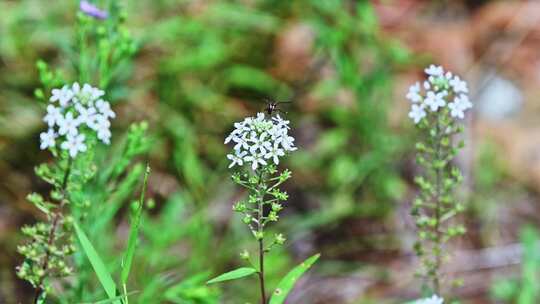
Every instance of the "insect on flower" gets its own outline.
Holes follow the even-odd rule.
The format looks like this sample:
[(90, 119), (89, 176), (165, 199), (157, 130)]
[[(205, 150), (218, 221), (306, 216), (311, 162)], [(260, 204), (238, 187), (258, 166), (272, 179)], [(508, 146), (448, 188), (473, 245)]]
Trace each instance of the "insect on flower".
[(290, 101), (283, 101), (279, 102), (273, 99), (265, 98), (264, 101), (266, 102), (266, 106), (264, 111), (269, 115), (272, 116), (274, 112), (279, 112), (285, 114), (287, 113), (278, 107), (281, 104), (289, 104), (292, 102)]

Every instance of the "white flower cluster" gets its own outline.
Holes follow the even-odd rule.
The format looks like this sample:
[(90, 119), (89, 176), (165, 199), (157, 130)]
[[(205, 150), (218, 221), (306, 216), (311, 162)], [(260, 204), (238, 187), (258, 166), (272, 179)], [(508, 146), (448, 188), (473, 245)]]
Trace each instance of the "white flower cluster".
[(444, 304), (444, 299), (436, 295), (433, 295), (432, 297), (421, 299), (415, 301), (414, 304)]
[(106, 144), (110, 144), (111, 133), (110, 128), (111, 124), (109, 119), (113, 118), (117, 115), (111, 110), (110, 104), (101, 98), (105, 92), (88, 84), (81, 86), (76, 82), (70, 86), (66, 85), (59, 89), (53, 89), (47, 108), (47, 113), (42, 120), (47, 123), (49, 130), (40, 134), (40, 148), (43, 150), (55, 147), (57, 140), (61, 140), (60, 148), (68, 151), (71, 157), (75, 157), (79, 152), (83, 152), (87, 150), (85, 142), (85, 133), (91, 132), (95, 132), (99, 140)]
[(234, 153), (226, 155), (231, 162), (229, 168), (235, 165), (241, 166), (245, 163), (251, 163), (251, 167), (254, 171), (261, 165), (267, 165), (267, 160), (271, 159), (277, 166), (280, 157), (284, 156), (286, 152), (293, 151), (297, 149), (294, 145), (294, 138), (288, 135), (289, 125), (289, 121), (283, 120), (280, 116), (265, 118), (264, 113), (258, 113), (256, 117), (249, 117), (240, 122), (234, 124), (235, 129), (231, 133), (225, 140), (225, 145), (232, 141), (235, 143), (234, 149)]
[[(411, 110), (408, 116), (413, 120), (415, 124), (419, 123), (423, 118), (427, 116), (427, 111), (436, 112), (441, 108), (448, 107), (451, 117), (456, 118), (463, 119), (466, 110), (472, 108), (472, 103), (469, 101), (467, 83), (458, 76), (453, 74), (449, 71), (445, 73), (444, 69), (440, 66), (432, 65), (425, 69), (428, 78), (422, 85), (418, 82), (411, 86), (406, 96), (406, 98), (412, 102)], [(421, 92), (423, 87), (425, 92)], [(450, 98), (452, 101), (447, 103)]]

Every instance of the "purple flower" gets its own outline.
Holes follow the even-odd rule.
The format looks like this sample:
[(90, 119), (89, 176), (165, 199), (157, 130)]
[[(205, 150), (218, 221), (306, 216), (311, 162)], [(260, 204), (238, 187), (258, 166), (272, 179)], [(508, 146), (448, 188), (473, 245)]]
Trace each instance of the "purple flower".
[(80, 10), (87, 15), (93, 17), (97, 19), (105, 19), (109, 16), (108, 15), (107, 11), (101, 10), (94, 5), (87, 1), (84, 0), (80, 2)]

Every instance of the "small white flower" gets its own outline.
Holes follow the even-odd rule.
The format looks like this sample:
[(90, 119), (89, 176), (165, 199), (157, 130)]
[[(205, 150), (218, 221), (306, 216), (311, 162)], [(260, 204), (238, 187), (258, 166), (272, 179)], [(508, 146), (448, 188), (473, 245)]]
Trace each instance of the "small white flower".
[(99, 112), (108, 118), (115, 118), (116, 116), (116, 114), (112, 111), (109, 103), (101, 99), (100, 99), (96, 102), (96, 106)]
[(110, 139), (112, 135), (111, 131), (107, 128), (103, 128), (98, 130), (97, 131), (97, 138), (107, 145), (110, 144)]
[(294, 151), (298, 149), (294, 146), (294, 140), (296, 140), (292, 137), (287, 135), (285, 135), (281, 137), (281, 141), (280, 142), (285, 151)]
[(407, 99), (414, 103), (420, 102), (422, 99), (421, 95), (419, 94), (420, 92), (420, 83), (418, 82), (411, 86), (410, 86), (409, 90), (406, 96)]
[(56, 107), (52, 105), (48, 105), (47, 108), (47, 114), (44, 116), (43, 121), (47, 123), (49, 127), (53, 127), (59, 120), (63, 118), (62, 116), (61, 109)]
[(469, 100), (468, 96), (466, 95), (461, 94), (454, 99), (454, 102), (458, 103), (464, 111), (465, 110), (472, 108), (473, 105), (472, 104)]
[(453, 102), (448, 104), (448, 108), (450, 109), (450, 115), (455, 118), (463, 119), (464, 117), (464, 110), (460, 104), (456, 102)]
[(277, 123), (277, 128), (282, 129), (280, 128), (290, 129), (289, 125), (290, 121), (282, 119), (278, 113), (275, 117), (271, 117), (273, 118), (271, 119)]
[(74, 94), (68, 87), (67, 84), (60, 89), (53, 89), (51, 93), (52, 93), (52, 95), (49, 100), (51, 101), (49, 102), (54, 102), (58, 101), (61, 107), (65, 108), (69, 103), (69, 101), (73, 98)]
[(94, 117), (96, 114), (96, 110), (91, 104), (87, 107), (80, 105), (82, 104), (77, 104), (74, 108), (78, 111), (79, 115), (77, 118), (79, 124), (85, 124), (89, 126), (93, 124), (93, 123), (96, 118)]
[(248, 152), (244, 151), (235, 150), (235, 154), (228, 154), (227, 157), (230, 161), (231, 159), (231, 163), (228, 168), (231, 168), (236, 165), (241, 166), (243, 165), (244, 161), (243, 157), (248, 154), (246, 153)]
[(255, 152), (250, 155), (245, 157), (244, 160), (244, 161), (248, 162), (252, 162), (252, 169), (255, 170), (258, 168), (259, 164), (262, 165), (267, 165), (267, 162), (264, 160), (263, 155), (264, 157), (263, 153), (258, 152), (260, 153)]
[(235, 135), (238, 135), (234, 132), (233, 131), (230, 135), (225, 138), (224, 143), (225, 144), (227, 144), (232, 140), (238, 136)]
[(81, 93), (87, 95), (85, 94), (91, 95), (93, 91), (93, 87), (90, 84), (86, 83), (84, 83), (82, 88)]
[(98, 88), (93, 88), (92, 92), (91, 96), (92, 94), (92, 99), (95, 100), (99, 99), (100, 97), (104, 96), (105, 92), (106, 91), (101, 90)]
[(425, 99), (425, 103), (428, 107), (429, 105), (430, 110), (434, 112), (438, 110), (440, 106), (441, 107), (444, 107), (446, 104), (445, 99), (444, 101), (445, 92), (442, 92), (436, 93), (432, 91), (428, 91)]
[(234, 123), (235, 130), (233, 132), (241, 133), (246, 132), (250, 130), (249, 123), (250, 122), (246, 119), (245, 121), (241, 122)]
[(279, 157), (284, 156), (285, 154), (283, 150), (279, 148), (279, 143), (275, 141), (274, 145), (268, 148), (268, 152), (264, 156), (266, 159), (273, 158), (273, 162), (277, 165), (279, 164)]
[(264, 132), (259, 136), (254, 132), (252, 132), (251, 135), (250, 142), (251, 140), (252, 144), (249, 149), (251, 153), (255, 153), (258, 149), (263, 155), (264, 153), (265, 155), (268, 142), (266, 140), (267, 135), (268, 137), (268, 132)]
[(281, 128), (276, 125), (275, 124), (272, 128), (267, 131), (269, 136), (270, 136), (270, 139), (275, 142), (281, 142), (281, 137), (282, 139), (283, 134), (286, 134), (286, 128), (285, 130)]
[(55, 139), (57, 135), (55, 133), (53, 129), (48, 129), (48, 131), (46, 132), (42, 132), (40, 135), (40, 149), (43, 150), (44, 150), (50, 147), (55, 147)]
[(247, 134), (243, 134), (240, 136), (235, 136), (231, 139), (237, 144), (234, 147), (235, 150), (245, 149), (249, 149), (249, 143), (247, 138)]
[(418, 124), (422, 118), (426, 117), (426, 113), (423, 105), (421, 105), (413, 104), (411, 110), (408, 115), (413, 120), (415, 124)]
[(436, 66), (432, 64), (427, 68), (424, 70), (426, 74), (430, 76), (439, 77), (443, 76), (444, 72), (443, 68), (440, 66)]
[(436, 295), (433, 295), (432, 297), (421, 299), (415, 301), (414, 304), (444, 304), (444, 299)]
[(100, 129), (109, 129), (111, 125), (111, 124), (107, 117), (106, 117), (102, 115), (96, 115), (96, 119), (97, 127), (98, 131)]
[(73, 93), (74, 94), (76, 95), (80, 93), (81, 89), (79, 84), (80, 83), (76, 82), (72, 84), (72, 88), (71, 89)]
[(87, 148), (84, 142), (85, 138), (84, 134), (80, 134), (76, 135), (69, 135), (67, 136), (67, 140), (65, 141), (61, 144), (61, 148), (65, 150), (68, 150), (69, 154), (72, 158), (76, 157), (79, 152), (84, 152), (88, 149)]
[(72, 113), (68, 112), (65, 116), (66, 117), (61, 117), (57, 122), (59, 129), (58, 133), (61, 135), (76, 135), (78, 134), (78, 130), (77, 128), (79, 124), (78, 120), (74, 118)]
[(93, 130), (96, 131), (99, 129), (99, 121), (101, 121), (101, 114), (95, 114), (89, 116), (86, 121), (87, 126)]
[(264, 121), (265, 117), (264, 113), (257, 113), (256, 119), (254, 119), (258, 122), (260, 122)]
[(79, 93), (79, 96), (89, 101), (94, 101), (98, 99), (106, 93), (104, 91), (97, 88), (95, 88), (88, 84), (84, 84), (82, 89)]
[(455, 93), (468, 93), (468, 89), (467, 84), (464, 80), (463, 82), (457, 75), (455, 77), (450, 80), (449, 81), (450, 86), (452, 86)]

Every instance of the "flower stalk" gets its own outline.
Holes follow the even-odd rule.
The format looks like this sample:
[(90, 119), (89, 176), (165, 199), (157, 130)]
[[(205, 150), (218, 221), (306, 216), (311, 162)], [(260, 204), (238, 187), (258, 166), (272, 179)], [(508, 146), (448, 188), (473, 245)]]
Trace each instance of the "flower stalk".
[(462, 180), (461, 171), (451, 163), (459, 151), (464, 146), (462, 142), (455, 144), (454, 139), (463, 129), (460, 120), (464, 118), (465, 112), (472, 107), (467, 95), (468, 91), (466, 83), (450, 72), (445, 73), (442, 67), (432, 65), (426, 69), (427, 79), (423, 84), (417, 83), (410, 87), (407, 97), (412, 103), (409, 116), (415, 124), (421, 135), (421, 139), (416, 143), (417, 155), (417, 162), (423, 169), (423, 174), (416, 177), (415, 181), (420, 188), (420, 193), (413, 203), (411, 213), (416, 219), (416, 225), (418, 229), (418, 241), (415, 245), (415, 251), (422, 261), (423, 266), (420, 273), (426, 280), (430, 289), (436, 294), (440, 294), (442, 274), (440, 272), (445, 256), (444, 245), (450, 238), (465, 234), (465, 228), (461, 225), (452, 223), (451, 219), (464, 210), (463, 204), (459, 202), (455, 194), (456, 187)]
[[(233, 182), (247, 189), (249, 194), (246, 200), (234, 203), (233, 210), (243, 215), (243, 221), (248, 227), (257, 242), (258, 252), (258, 266), (257, 273), (259, 281), (261, 304), (266, 304), (268, 300), (265, 283), (265, 256), (276, 245), (281, 245), (286, 241), (282, 234), (275, 234), (270, 244), (265, 248), (266, 226), (271, 222), (277, 222), (279, 218), (279, 213), (283, 208), (282, 203), (288, 199), (288, 195), (279, 189), (280, 185), (290, 178), (291, 172), (286, 169), (280, 173), (277, 168), (280, 158), (297, 149), (294, 145), (294, 138), (288, 135), (289, 127), (289, 121), (283, 120), (279, 115), (267, 117), (262, 113), (258, 113), (256, 117), (248, 117), (243, 121), (235, 124), (235, 130), (225, 139), (225, 143), (235, 143), (233, 153), (226, 156), (231, 162), (229, 168), (236, 166), (240, 169), (232, 175)], [(248, 251), (244, 250), (240, 256), (252, 265)]]
[[(66, 205), (71, 204), (69, 190), (72, 186), (78, 189), (93, 175), (93, 170), (84, 169), (88, 172), (78, 175), (76, 185), (72, 185), (70, 178), (79, 155), (92, 149), (99, 142), (109, 145), (111, 136), (110, 127), (110, 119), (115, 117), (115, 113), (111, 109), (109, 103), (101, 98), (105, 92), (88, 84), (81, 86), (77, 83), (52, 90), (46, 114), (43, 119), (48, 128), (46, 132), (40, 133), (40, 148), (51, 152), (57, 161), (53, 163), (39, 166), (36, 170), (37, 175), (53, 186), (49, 200), (36, 193), (29, 195), (27, 199), (46, 215), (47, 221), (23, 227), (21, 231), (32, 240), (18, 247), (18, 252), (26, 258), (21, 265), (17, 267), (17, 275), (31, 283), (35, 289), (34, 303), (42, 303), (50, 291), (50, 278), (59, 277), (64, 277), (72, 273), (72, 269), (68, 265), (66, 258), (75, 251), (74, 238), (72, 234), (73, 224), (73, 218), (66, 209)], [(88, 167), (89, 162), (83, 166)]]

